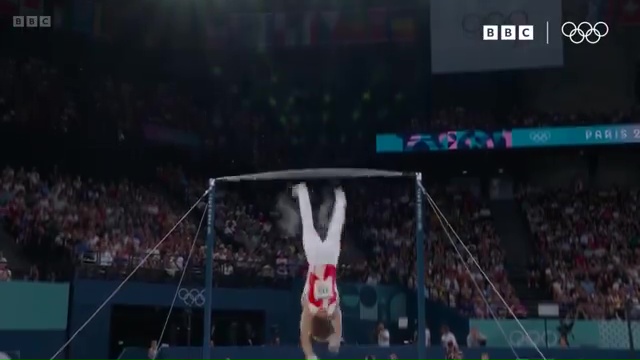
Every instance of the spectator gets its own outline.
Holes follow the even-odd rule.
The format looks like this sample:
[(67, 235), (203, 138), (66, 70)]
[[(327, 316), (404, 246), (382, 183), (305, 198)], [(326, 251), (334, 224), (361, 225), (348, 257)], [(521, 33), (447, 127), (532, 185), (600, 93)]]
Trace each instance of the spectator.
[(157, 358), (159, 348), (158, 343), (156, 340), (152, 340), (148, 349), (147, 354), (148, 358), (152, 360), (156, 359), (156, 356)]
[(447, 325), (443, 325), (441, 328), (441, 342), (442, 346), (446, 349), (448, 349), (452, 346), (453, 348), (458, 349), (459, 347), (456, 339), (454, 334), (452, 333)]
[(467, 347), (471, 348), (474, 347), (482, 347), (486, 346), (486, 336), (480, 332), (479, 332), (477, 328), (472, 328), (471, 327), (469, 335), (468, 333), (466, 344), (467, 342)]
[(379, 323), (376, 331), (377, 335), (377, 342), (379, 347), (389, 347), (390, 345), (390, 335), (389, 331), (385, 328), (383, 322)]
[(4, 258), (0, 258), (0, 281), (11, 281), (12, 279), (12, 273), (10, 269), (8, 267), (7, 260)]

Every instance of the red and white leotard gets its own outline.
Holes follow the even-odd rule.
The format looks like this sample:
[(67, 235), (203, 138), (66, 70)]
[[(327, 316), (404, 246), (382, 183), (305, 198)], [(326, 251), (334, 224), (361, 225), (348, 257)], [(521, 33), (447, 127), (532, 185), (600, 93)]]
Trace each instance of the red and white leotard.
[[(334, 313), (339, 303), (339, 295), (337, 287), (337, 270), (335, 265), (327, 264), (327, 265), (311, 267), (309, 269), (303, 293), (303, 302), (306, 302), (312, 314), (316, 314), (319, 310), (324, 309), (330, 316)], [(320, 276), (314, 271), (314, 268), (320, 271)]]

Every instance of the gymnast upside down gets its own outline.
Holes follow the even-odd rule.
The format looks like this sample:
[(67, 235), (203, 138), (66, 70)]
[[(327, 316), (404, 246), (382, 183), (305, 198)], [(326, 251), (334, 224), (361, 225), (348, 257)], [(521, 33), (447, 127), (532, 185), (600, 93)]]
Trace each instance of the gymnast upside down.
[(337, 286), (337, 268), (341, 247), (340, 240), (345, 219), (346, 199), (344, 192), (341, 188), (335, 189), (335, 202), (332, 216), (329, 223), (326, 239), (322, 240), (315, 229), (308, 189), (304, 182), (293, 187), (293, 194), (298, 200), (303, 231), (303, 247), (307, 260), (309, 268), (301, 300), (302, 310), (300, 325), (300, 340), (306, 359), (317, 359), (312, 346), (312, 338), (321, 342), (328, 342), (329, 350), (333, 352), (338, 352), (342, 338), (342, 316), (339, 306), (339, 296)]

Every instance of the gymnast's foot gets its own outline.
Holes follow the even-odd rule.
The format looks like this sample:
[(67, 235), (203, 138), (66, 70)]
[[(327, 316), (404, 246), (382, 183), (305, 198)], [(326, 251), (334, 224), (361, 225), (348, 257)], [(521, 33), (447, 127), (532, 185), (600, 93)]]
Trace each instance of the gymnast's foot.
[(334, 191), (336, 202), (342, 204), (346, 204), (346, 197), (344, 191), (341, 187), (337, 187)]
[(306, 190), (307, 190), (307, 186), (305, 182), (302, 182), (292, 187), (292, 194), (294, 198), (298, 198), (300, 193)]

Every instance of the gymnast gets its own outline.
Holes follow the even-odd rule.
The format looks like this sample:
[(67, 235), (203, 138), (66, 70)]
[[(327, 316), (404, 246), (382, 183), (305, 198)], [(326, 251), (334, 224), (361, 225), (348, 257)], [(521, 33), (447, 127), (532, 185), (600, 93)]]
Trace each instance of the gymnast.
[(304, 182), (293, 187), (293, 194), (298, 200), (303, 231), (303, 247), (307, 260), (309, 268), (301, 300), (302, 310), (300, 325), (300, 340), (306, 359), (317, 359), (312, 346), (312, 339), (321, 342), (328, 342), (329, 350), (335, 353), (339, 351), (342, 335), (342, 316), (339, 306), (339, 296), (337, 286), (337, 268), (341, 247), (340, 241), (345, 218), (346, 200), (344, 192), (340, 187), (335, 189), (335, 202), (332, 216), (329, 222), (326, 239), (322, 240), (315, 229), (308, 189)]

